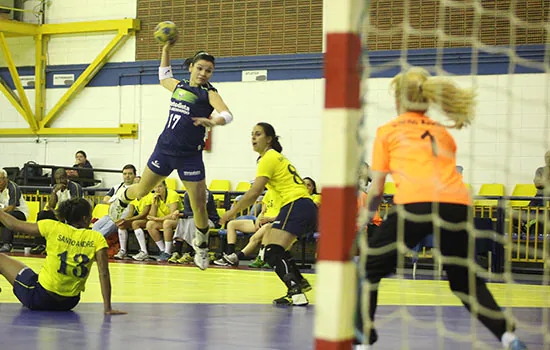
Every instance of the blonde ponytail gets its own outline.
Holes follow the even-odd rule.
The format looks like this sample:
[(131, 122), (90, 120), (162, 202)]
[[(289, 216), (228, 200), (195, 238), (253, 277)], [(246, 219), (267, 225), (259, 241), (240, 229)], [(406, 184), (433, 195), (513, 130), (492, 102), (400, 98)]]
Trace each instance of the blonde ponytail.
[(411, 68), (407, 72), (399, 74), (392, 80), (391, 85), (395, 90), (395, 96), (399, 103), (400, 109), (404, 111), (426, 111), (431, 103), (439, 105), (448, 118), (452, 120), (455, 124), (449, 127), (460, 129), (471, 124), (474, 118), (475, 98), (475, 93), (470, 89), (463, 89), (456, 86), (450, 79), (439, 77), (431, 77), (429, 73), (425, 69), (419, 68)]

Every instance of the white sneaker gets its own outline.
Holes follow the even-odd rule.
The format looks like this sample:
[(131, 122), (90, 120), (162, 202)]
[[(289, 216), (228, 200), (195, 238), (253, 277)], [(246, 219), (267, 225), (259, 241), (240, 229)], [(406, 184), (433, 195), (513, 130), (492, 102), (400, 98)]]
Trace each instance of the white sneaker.
[(124, 260), (127, 256), (127, 255), (126, 251), (121, 249), (122, 250), (119, 250), (117, 254), (114, 257), (115, 260)]
[(234, 266), (234, 267), (239, 265), (239, 259), (236, 253), (233, 253), (228, 255), (224, 253), (222, 259), (226, 261), (230, 266)]
[(110, 200), (109, 215), (114, 222), (120, 220), (130, 201), (123, 200), (123, 197), (125, 192), (128, 187), (120, 186), (116, 193)]
[(230, 266), (230, 265), (223, 257), (214, 261), (212, 262), (216, 265), (221, 266)]
[(200, 248), (196, 239), (196, 237), (193, 241), (193, 247), (195, 251), (194, 262), (196, 266), (203, 270), (207, 269), (209, 264), (210, 258), (209, 259), (208, 248), (206, 244), (206, 248)]
[(109, 211), (108, 213), (113, 222), (115, 222), (115, 223), (119, 220), (120, 220), (124, 212), (127, 207), (127, 205), (123, 204), (122, 200), (120, 198), (116, 198), (111, 204), (109, 207)]
[(354, 345), (353, 346), (353, 350), (370, 350), (373, 348), (370, 345), (366, 344), (356, 344)]
[(303, 293), (299, 293), (301, 294), (296, 294), (292, 295), (292, 302), (294, 306), (306, 306), (310, 303), (309, 302), (305, 294)]
[(149, 255), (146, 253), (142, 251), (139, 252), (139, 253), (133, 256), (132, 255), (132, 259), (136, 260), (137, 261), (143, 261), (149, 258)]

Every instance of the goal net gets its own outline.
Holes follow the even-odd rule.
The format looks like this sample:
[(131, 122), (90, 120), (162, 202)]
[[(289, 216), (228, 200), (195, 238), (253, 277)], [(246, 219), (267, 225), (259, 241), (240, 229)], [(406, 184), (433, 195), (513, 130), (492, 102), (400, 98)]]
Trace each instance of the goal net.
[[(349, 0), (325, 6), (327, 38), (325, 62), (326, 94), (323, 138), (328, 144), (323, 151), (323, 203), (336, 202), (328, 208), (321, 208), (321, 217), (315, 335), (317, 349), (337, 349), (349, 347), (354, 340), (364, 338), (371, 324), (354, 322), (358, 314), (366, 315), (367, 285), (364, 266), (369, 254), (380, 254), (385, 250), (369, 249), (364, 228), (358, 231), (356, 245), (351, 243), (357, 231), (348, 224), (349, 214), (335, 215), (337, 205), (343, 205), (349, 212), (362, 188), (356, 175), (353, 183), (347, 174), (358, 174), (366, 161), (370, 163), (373, 142), (378, 128), (396, 117), (395, 98), (389, 84), (394, 76), (413, 67), (423, 67), (433, 75), (449, 77), (461, 87), (473, 88), (476, 93), (476, 119), (470, 127), (460, 130), (448, 129), (457, 144), (457, 167), (471, 191), (474, 205), (473, 216), (466, 225), (471, 236), (468, 257), (459, 263), (466, 264), (488, 283), (489, 288), (509, 319), (515, 321), (517, 335), (532, 349), (550, 349), (550, 206), (544, 197), (532, 199), (536, 194), (550, 196), (550, 182), (545, 191), (535, 188), (537, 168), (550, 168), (550, 160), (545, 164), (545, 153), (550, 151), (550, 2), (526, 0), (429, 0), (401, 0), (367, 1)], [(437, 231), (434, 240), (429, 238), (412, 248), (404, 245), (402, 227), (398, 233), (398, 264), (396, 274), (380, 283), (375, 325), (380, 337), (374, 348), (426, 349), (501, 348), (500, 342), (474, 317), (484, 311), (473, 297), (470, 315), (450, 289), (441, 263), (448, 261), (439, 253)], [(392, 205), (393, 181), (390, 174), (386, 180), (385, 200), (379, 210), (382, 217), (396, 208)], [(433, 108), (426, 113), (434, 120), (448, 124), (441, 111)], [(367, 227), (365, 208), (358, 208), (358, 228)], [(340, 89), (348, 96), (354, 96), (356, 82), (359, 104), (355, 104), (338, 95)], [(357, 270), (347, 264), (356, 254)], [(406, 220), (422, 220), (405, 211)], [(360, 299), (357, 309), (349, 303), (356, 298)], [(334, 130), (342, 131), (342, 140), (334, 136)], [(351, 295), (349, 289), (362, 290), (357, 296)], [(549, 175), (542, 170), (543, 181), (550, 181)], [(353, 66), (355, 58), (360, 62), (360, 70)], [(360, 43), (359, 54), (355, 47), (355, 39)], [(357, 286), (350, 279), (356, 272)], [(342, 254), (333, 252), (341, 248)]]

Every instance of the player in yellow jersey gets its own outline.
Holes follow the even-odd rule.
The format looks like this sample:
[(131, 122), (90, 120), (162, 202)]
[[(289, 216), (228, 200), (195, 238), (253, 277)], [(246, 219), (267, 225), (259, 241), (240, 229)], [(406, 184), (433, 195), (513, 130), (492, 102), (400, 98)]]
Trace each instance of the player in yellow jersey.
[(67, 311), (75, 307), (80, 299), (80, 293), (84, 291), (86, 282), (94, 260), (98, 263), (99, 277), (104, 303), (104, 314), (125, 314), (125, 312), (111, 309), (111, 286), (107, 253), (108, 245), (101, 233), (89, 229), (92, 213), (91, 205), (84, 198), (73, 198), (61, 203), (57, 210), (57, 215), (62, 222), (48, 219), (32, 223), (21, 221), (5, 213), (0, 210), (0, 221), (7, 227), (16, 231), (36, 236), (41, 235), (47, 240), (46, 249), (47, 255), (42, 269), (38, 275), (31, 269), (19, 261), (11, 258), (4, 254), (0, 254), (0, 272), (13, 286), (14, 293), (24, 306), (32, 310)]
[(473, 118), (475, 101), (473, 92), (456, 86), (452, 81), (438, 77), (432, 77), (425, 69), (412, 68), (393, 79), (392, 85), (395, 89), (395, 102), (399, 116), (378, 129), (374, 143), (372, 166), (372, 183), (367, 198), (368, 223), (374, 218), (382, 200), (386, 175), (391, 174), (396, 184), (397, 191), (394, 197), (395, 209), (373, 234), (369, 235), (366, 267), (366, 277), (369, 290), (366, 308), (370, 314), (365, 316), (368, 332), (365, 343), (373, 344), (378, 337), (373, 323), (378, 299), (378, 287), (381, 280), (392, 273), (397, 266), (398, 254), (404, 252), (397, 248), (398, 227), (402, 230), (403, 243), (410, 249), (427, 236), (434, 232), (436, 247), (444, 258), (443, 263), (451, 289), (469, 311), (473, 300), (478, 304), (476, 316), (502, 343), (505, 349), (521, 350), (526, 348), (513, 332), (514, 326), (512, 320), (505, 316), (483, 280), (472, 270), (473, 258), (469, 252), (473, 240), (469, 222), (473, 216), (471, 199), (468, 190), (456, 168), (456, 143), (445, 126), (429, 118), (425, 113), (432, 104), (437, 104), (453, 123), (452, 128), (460, 129), (470, 124)]
[(303, 285), (310, 287), (301, 274), (287, 249), (291, 246), (296, 239), (316, 230), (318, 210), (296, 169), (285, 156), (281, 155), (282, 148), (273, 127), (267, 123), (258, 123), (252, 130), (252, 142), (253, 148), (259, 155), (256, 178), (253, 185), (235, 205), (232, 209), (226, 212), (220, 220), (220, 224), (224, 224), (245, 208), (253, 204), (265, 188), (281, 195), (281, 208), (265, 241), (266, 245), (264, 257), (265, 262), (272, 266), (279, 277), (284, 282), (288, 289), (287, 295), (273, 301), (277, 305), (287, 305), (306, 306), (308, 302)]

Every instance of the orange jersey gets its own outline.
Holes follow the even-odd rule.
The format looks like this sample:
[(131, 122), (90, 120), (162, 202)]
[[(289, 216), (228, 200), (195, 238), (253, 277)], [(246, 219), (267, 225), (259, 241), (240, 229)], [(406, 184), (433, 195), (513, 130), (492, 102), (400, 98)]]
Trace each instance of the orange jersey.
[(396, 193), (394, 197), (394, 203), (401, 204), (424, 202), (437, 202), (470, 205), (471, 199), (468, 190), (456, 168), (455, 156), (456, 152), (456, 143), (445, 127), (420, 113), (409, 112), (401, 115), (378, 129), (374, 144), (372, 170), (391, 174), (396, 185)]
[[(365, 210), (367, 202), (367, 193), (363, 192), (361, 192), (358, 197), (358, 206), (359, 210)], [(379, 214), (379, 210), (377, 210), (373, 219), (371, 223), (377, 226), (379, 226), (382, 222), (383, 221)]]

